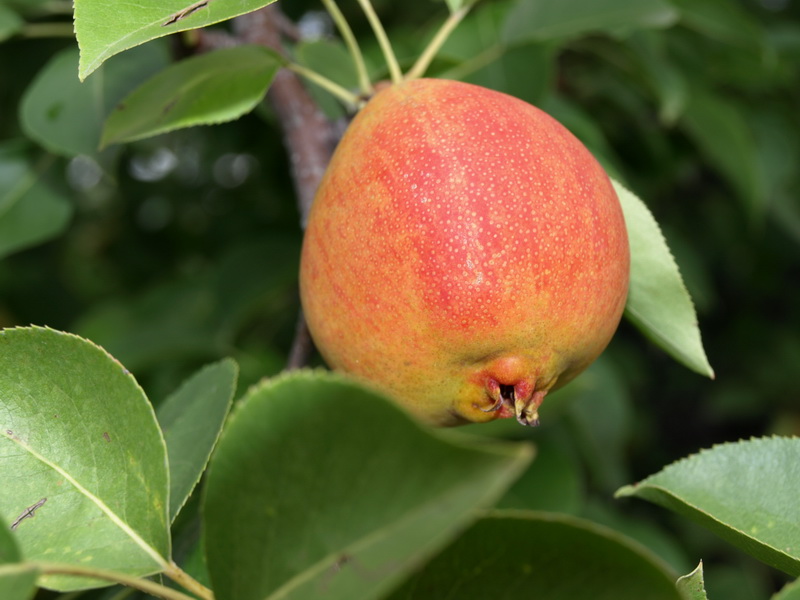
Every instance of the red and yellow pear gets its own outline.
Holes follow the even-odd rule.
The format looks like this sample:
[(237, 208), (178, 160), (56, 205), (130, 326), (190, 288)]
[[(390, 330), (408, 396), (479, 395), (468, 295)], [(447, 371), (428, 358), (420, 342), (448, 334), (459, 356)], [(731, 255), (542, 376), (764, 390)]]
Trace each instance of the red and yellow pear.
[(338, 146), (316, 196), (308, 221), (301, 261), (301, 298), (312, 337), (328, 364), (378, 388), (423, 419), (442, 426), (512, 417), (527, 425), (538, 423), (538, 408), (547, 393), (567, 383), (593, 362), (610, 341), (623, 312), (628, 288), (629, 254), (625, 224), (619, 202), (606, 173), (587, 149), (562, 125), (540, 110), (516, 98), (478, 86), (446, 80), (418, 79), (390, 85), (378, 92), (355, 117)]

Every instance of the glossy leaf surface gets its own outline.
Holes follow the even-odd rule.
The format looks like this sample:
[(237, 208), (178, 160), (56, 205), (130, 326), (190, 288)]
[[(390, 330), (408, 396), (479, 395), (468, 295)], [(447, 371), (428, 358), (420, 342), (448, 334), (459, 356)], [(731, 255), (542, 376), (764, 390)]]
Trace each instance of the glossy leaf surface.
[(122, 2), (109, 3), (105, 0), (75, 0), (75, 31), (81, 51), (79, 78), (84, 79), (110, 57), (125, 50), (157, 38), (177, 32), (206, 26), (251, 12), (270, 4), (275, 0), (141, 0), (132, 3)]
[(306, 599), (317, 597), (352, 600), (382, 597), (412, 570), (447, 542), (483, 508), (494, 502), (530, 460), (530, 447), (524, 445), (464, 444), (462, 435), (441, 436), (428, 430), (381, 397), (335, 375), (304, 372), (269, 381), (251, 391), (231, 417), (209, 467), (204, 510), (208, 569), (218, 600)]
[(207, 366), (191, 377), (158, 407), (157, 416), (163, 431), (168, 453), (170, 472), (170, 519), (173, 521), (200, 479), (219, 436), (235, 392), (238, 370), (236, 363), (230, 358)]
[(693, 303), (681, 277), (679, 270), (656, 221), (644, 203), (636, 196), (617, 182), (613, 182), (622, 206), (627, 226), (631, 253), (631, 279), (625, 314), (644, 334), (678, 361), (694, 371), (710, 377), (714, 375), (704, 351)]
[[(0, 481), (0, 514), (14, 528), (25, 558), (115, 570), (138, 577), (162, 571), (170, 554), (167, 508), (168, 478), (164, 444), (150, 404), (130, 374), (102, 349), (76, 336), (36, 327), (0, 331)], [(63, 590), (99, 585), (97, 581), (50, 575), (42, 580), (45, 586)]]
[(682, 600), (671, 573), (645, 549), (613, 531), (584, 520), (557, 514), (520, 511), (504, 511), (479, 521), (388, 598), (392, 600), (426, 600), (432, 598), (457, 598), (461, 600), (482, 600), (499, 597), (505, 600), (574, 600), (580, 598), (599, 600)]
[(676, 462), (637, 484), (624, 487), (617, 492), (617, 496), (636, 496), (666, 507), (692, 518), (755, 557), (794, 576), (800, 575), (800, 504), (797, 500), (800, 495), (800, 439), (773, 437), (719, 445)]
[(252, 110), (263, 97), (282, 62), (278, 56), (268, 49), (256, 46), (243, 46), (218, 50), (181, 61), (163, 70), (134, 91), (116, 106), (106, 122), (102, 138), (102, 145), (135, 140), (189, 126), (216, 124), (235, 119)]
[(169, 59), (165, 45), (158, 42), (125, 54), (108, 63), (92, 80), (81, 83), (77, 77), (78, 51), (74, 48), (69, 48), (54, 55), (37, 75), (26, 91), (20, 106), (20, 120), (27, 135), (54, 153), (69, 156), (81, 154), (91, 155), (97, 153), (104, 119), (119, 100), (139, 84), (168, 64)]

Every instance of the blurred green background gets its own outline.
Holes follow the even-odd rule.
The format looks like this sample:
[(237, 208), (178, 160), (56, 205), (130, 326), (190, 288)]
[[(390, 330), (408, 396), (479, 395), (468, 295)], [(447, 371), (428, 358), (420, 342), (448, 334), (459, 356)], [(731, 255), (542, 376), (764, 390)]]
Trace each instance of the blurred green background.
[[(501, 505), (568, 512), (608, 524), (642, 541), (684, 574), (703, 558), (709, 598), (748, 600), (768, 597), (785, 579), (695, 525), (641, 501), (612, 499), (614, 490), (713, 443), (763, 435), (800, 433), (800, 118), (800, 3), (792, 0), (486, 0), (478, 4), (435, 60), (430, 75), (461, 78), (516, 95), (549, 111), (583, 140), (610, 171), (644, 199), (662, 226), (696, 304), (706, 349), (717, 378), (711, 382), (679, 366), (625, 322), (601, 360), (542, 409), (543, 426), (529, 432), (510, 422), (467, 428), (474, 433), (534, 440), (540, 457)], [(184, 51), (192, 39), (161, 39), (116, 57), (83, 84), (79, 84), (69, 2), (58, 0), (0, 0), (0, 321), (0, 326), (39, 324), (80, 334), (105, 347), (134, 373), (154, 402), (161, 400), (198, 366), (228, 355), (242, 366), (241, 389), (282, 369), (293, 338), (298, 307), (296, 268), (302, 235), (279, 125), (267, 104), (234, 123), (185, 130), (98, 152), (96, 143), (103, 117), (126, 92)], [(304, 41), (290, 49), (298, 60), (353, 86), (354, 74), (317, 1), (280, 0), (283, 11), (302, 26)], [(446, 14), (445, 4), (428, 0), (374, 2), (401, 58), (407, 67)], [(363, 44), (375, 77), (385, 76), (377, 47), (355, 1), (341, 6)], [(314, 90), (331, 117), (342, 116), (330, 98)]]

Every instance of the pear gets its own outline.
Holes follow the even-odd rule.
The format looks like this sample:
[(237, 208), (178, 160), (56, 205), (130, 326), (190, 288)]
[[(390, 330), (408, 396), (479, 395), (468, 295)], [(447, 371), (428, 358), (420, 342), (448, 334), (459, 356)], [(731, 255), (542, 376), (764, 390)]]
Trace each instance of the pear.
[(300, 276), (301, 298), (311, 334), (326, 363), (379, 389), (421, 418), (442, 427), (515, 416), (525, 426), (539, 423), (538, 409), (546, 394), (573, 379), (605, 349), (617, 327), (625, 305), (629, 275), (629, 251), (625, 224), (619, 201), (602, 166), (568, 130), (544, 112), (516, 98), (475, 85), (436, 79), (417, 79), (383, 87), (355, 117), (338, 146), (315, 197), (304, 238)]

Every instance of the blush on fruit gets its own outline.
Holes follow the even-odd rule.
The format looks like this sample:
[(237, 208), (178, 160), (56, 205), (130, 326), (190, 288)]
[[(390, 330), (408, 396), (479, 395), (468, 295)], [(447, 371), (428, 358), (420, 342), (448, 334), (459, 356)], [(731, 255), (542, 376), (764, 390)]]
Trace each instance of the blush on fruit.
[(417, 79), (385, 87), (355, 117), (337, 148), (313, 204), (304, 241), (300, 277), (302, 301), (312, 337), (328, 364), (378, 388), (419, 416), (437, 425), (454, 425), (512, 416), (525, 425), (537, 424), (539, 406), (546, 394), (573, 379), (603, 351), (617, 328), (626, 301), (629, 273), (629, 252), (624, 217), (608, 176), (587, 149), (565, 128), (541, 110), (508, 95), (469, 84), (445, 80)]

